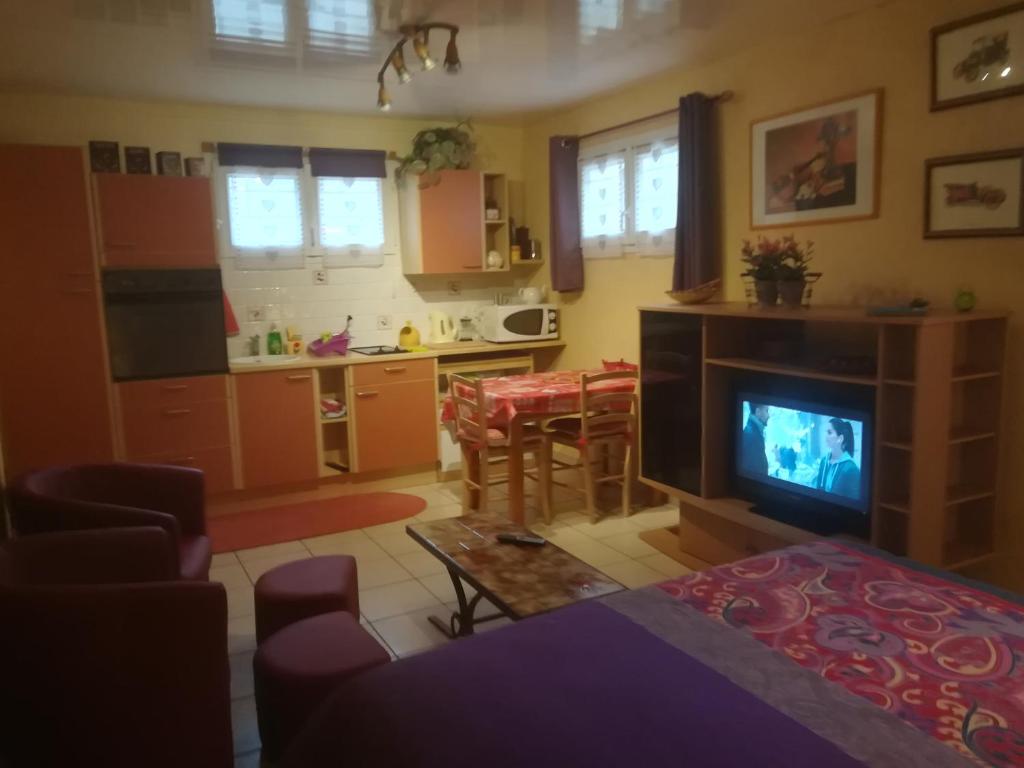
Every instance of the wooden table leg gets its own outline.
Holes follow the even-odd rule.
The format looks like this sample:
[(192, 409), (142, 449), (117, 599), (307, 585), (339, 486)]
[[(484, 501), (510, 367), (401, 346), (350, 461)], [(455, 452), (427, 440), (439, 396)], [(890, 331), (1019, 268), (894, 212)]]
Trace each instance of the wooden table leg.
[(524, 493), (524, 461), (522, 440), (523, 432), (523, 424), (519, 418), (513, 418), (510, 423), (509, 435), (508, 470), (509, 479), (508, 483), (509, 501), (508, 516), (514, 522), (521, 525), (525, 524)]
[[(478, 451), (470, 449), (465, 441), (460, 441), (463, 466), (463, 471), (473, 483), (479, 484), (480, 477), (479, 466), (480, 455)], [(462, 490), (465, 507), (469, 510), (478, 510), (480, 494), (478, 490), (471, 488), (463, 482)]]

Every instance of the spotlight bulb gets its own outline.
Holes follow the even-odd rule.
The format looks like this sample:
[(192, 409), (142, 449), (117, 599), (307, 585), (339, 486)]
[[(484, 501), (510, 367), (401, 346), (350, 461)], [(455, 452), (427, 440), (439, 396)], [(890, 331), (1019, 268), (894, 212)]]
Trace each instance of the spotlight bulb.
[(414, 51), (420, 60), (424, 71), (435, 69), (436, 63), (431, 57), (429, 53), (427, 34), (426, 32), (420, 32), (413, 38), (412, 43)]
[(382, 82), (379, 87), (377, 105), (380, 111), (385, 112), (390, 111), (391, 107), (391, 102), (386, 89)]
[(450, 74), (456, 74), (461, 68), (461, 64), (456, 43), (456, 33), (452, 32), (446, 49), (446, 53), (444, 61), (445, 70)]
[(404, 84), (410, 81), (412, 77), (405, 65), (404, 57), (400, 49), (394, 53), (392, 60), (392, 64), (400, 82)]

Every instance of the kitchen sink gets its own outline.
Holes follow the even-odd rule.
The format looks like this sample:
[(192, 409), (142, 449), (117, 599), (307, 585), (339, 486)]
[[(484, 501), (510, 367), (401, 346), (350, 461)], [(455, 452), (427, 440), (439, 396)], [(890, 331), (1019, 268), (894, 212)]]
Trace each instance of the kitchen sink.
[(277, 365), (294, 363), (300, 360), (300, 356), (296, 355), (258, 355), (254, 356), (247, 356), (237, 357), (229, 359), (230, 365)]

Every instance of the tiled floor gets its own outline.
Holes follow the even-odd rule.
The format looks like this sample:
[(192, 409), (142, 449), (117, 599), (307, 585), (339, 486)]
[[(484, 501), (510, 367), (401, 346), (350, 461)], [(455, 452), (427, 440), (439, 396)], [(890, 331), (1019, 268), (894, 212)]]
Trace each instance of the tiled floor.
[[(262, 573), (282, 563), (319, 554), (344, 553), (357, 558), (363, 625), (397, 658), (415, 654), (449, 641), (426, 620), (432, 614), (447, 616), (456, 603), (452, 584), (442, 565), (404, 532), (406, 524), (461, 515), (457, 483), (447, 483), (400, 489), (424, 498), (429, 506), (413, 519), (314, 538), (216, 555), (210, 576), (227, 587), (232, 684), (232, 710), (237, 768), (259, 766), (259, 746), (255, 715), (251, 662), (255, 644), (252, 585)], [(572, 495), (557, 488), (555, 497), (557, 514), (552, 525), (531, 524), (530, 528), (632, 589), (684, 574), (689, 570), (639, 539), (641, 531), (672, 525), (678, 521), (677, 507), (671, 505), (640, 511), (627, 518), (612, 515), (595, 524), (580, 511), (583, 504)], [(492, 490), (492, 509), (501, 512), (506, 503), (500, 486)], [(510, 622), (505, 618), (481, 626), (484, 631)], [(477, 610), (488, 613), (486, 604)]]

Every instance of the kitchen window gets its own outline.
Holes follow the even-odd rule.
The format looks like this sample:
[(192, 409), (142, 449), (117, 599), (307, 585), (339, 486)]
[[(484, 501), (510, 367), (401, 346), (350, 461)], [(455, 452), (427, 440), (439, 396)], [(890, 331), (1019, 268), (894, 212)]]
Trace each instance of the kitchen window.
[(324, 256), (326, 266), (344, 266), (379, 264), (385, 242), (382, 178), (316, 177), (317, 210), (318, 216), (317, 239)]
[(231, 248), (239, 257), (253, 259), (250, 266), (257, 266), (255, 259), (264, 262), (264, 266), (300, 266), (307, 245), (303, 212), (303, 171), (299, 169), (281, 169), (232, 167), (225, 170), (224, 177), (228, 219), (228, 241)]
[(674, 250), (678, 187), (678, 144), (674, 127), (625, 137), (615, 142), (580, 148), (579, 179), (582, 245), (584, 258), (616, 257), (631, 253), (647, 256), (670, 256)]

